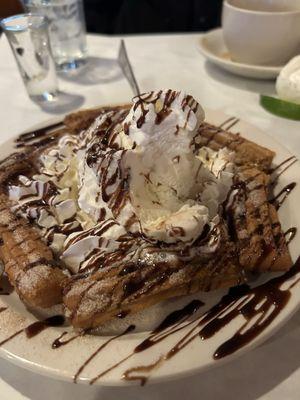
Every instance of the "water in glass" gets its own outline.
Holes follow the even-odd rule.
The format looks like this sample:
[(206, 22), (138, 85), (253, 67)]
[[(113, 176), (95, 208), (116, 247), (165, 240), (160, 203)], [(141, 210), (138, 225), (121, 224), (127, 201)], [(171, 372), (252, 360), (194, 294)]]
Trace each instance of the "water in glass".
[(39, 16), (23, 14), (7, 18), (1, 21), (1, 25), (6, 35), (15, 57), (19, 70), (28, 93), (31, 98), (36, 101), (41, 101), (46, 100), (50, 101), (55, 99), (58, 91), (55, 66), (51, 53), (46, 18)]
[(82, 0), (27, 0), (25, 4), (30, 12), (39, 13), (47, 17), (49, 24), (49, 29), (52, 52), (58, 69), (65, 70), (74, 69), (85, 63), (87, 54), (85, 20)]

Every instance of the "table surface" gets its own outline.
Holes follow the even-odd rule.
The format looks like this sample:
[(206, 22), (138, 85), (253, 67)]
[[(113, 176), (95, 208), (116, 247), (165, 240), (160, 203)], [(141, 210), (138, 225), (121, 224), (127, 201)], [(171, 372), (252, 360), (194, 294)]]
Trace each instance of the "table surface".
[[(35, 375), (0, 359), (0, 400), (17, 400), (21, 399), (40, 400), (51, 400), (56, 398), (62, 400), (101, 400), (120, 399), (125, 400), (146, 399), (164, 399), (168, 397), (176, 400), (184, 397), (190, 400), (199, 399), (228, 399), (237, 398), (245, 400), (264, 399), (298, 399), (300, 390), (300, 311), (278, 333), (262, 346), (234, 361), (226, 365), (180, 381), (149, 386), (124, 388), (105, 388), (76, 385)], [(155, 35), (129, 36), (125, 38), (128, 51), (138, 81), (142, 91), (164, 88), (182, 89), (191, 94), (205, 107), (222, 111), (240, 118), (260, 128), (285, 146), (296, 155), (300, 155), (300, 123), (278, 118), (267, 113), (259, 106), (258, 93), (270, 94), (274, 92), (274, 82), (243, 79), (226, 72), (205, 61), (196, 48), (200, 34), (180, 35)], [(61, 77), (59, 81), (61, 91), (65, 93), (60, 107), (42, 109), (28, 99), (6, 39), (3, 36), (0, 40), (0, 112), (1, 128), (0, 143), (38, 123), (80, 107), (88, 107), (96, 105), (127, 102), (131, 99), (132, 93), (117, 64), (116, 59), (120, 38), (114, 37), (88, 35), (88, 44), (90, 56), (90, 63), (82, 73), (67, 77)]]

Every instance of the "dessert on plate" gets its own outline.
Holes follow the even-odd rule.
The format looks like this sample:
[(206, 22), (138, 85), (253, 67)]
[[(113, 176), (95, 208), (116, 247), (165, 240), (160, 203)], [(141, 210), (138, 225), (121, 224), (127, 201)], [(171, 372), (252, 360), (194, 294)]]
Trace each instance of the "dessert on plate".
[(133, 104), (82, 111), (67, 116), (62, 123), (51, 127), (46, 137), (43, 130), (21, 136), (18, 143), (22, 150), (5, 159), (0, 166), (0, 235), (1, 239), (0, 254), (7, 276), (22, 300), (31, 307), (46, 307), (63, 302), (67, 316), (75, 328), (94, 328), (113, 318), (126, 316), (171, 297), (238, 285), (247, 281), (251, 273), (288, 270), (292, 264), (275, 206), (269, 199), (269, 173), (274, 153), (238, 135), (206, 123), (203, 109), (192, 96), (170, 90), (144, 93), (133, 99)]

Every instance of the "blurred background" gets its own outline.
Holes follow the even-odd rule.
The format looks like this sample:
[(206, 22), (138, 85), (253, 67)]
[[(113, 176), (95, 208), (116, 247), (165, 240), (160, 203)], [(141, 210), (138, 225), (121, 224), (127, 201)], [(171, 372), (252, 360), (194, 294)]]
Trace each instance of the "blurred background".
[[(87, 28), (87, 31), (92, 33), (119, 34), (174, 32), (206, 31), (220, 25), (220, 20), (222, 4), (222, 0), (84, 0), (84, 5)], [(0, 19), (23, 11), (22, 0), (0, 0)]]

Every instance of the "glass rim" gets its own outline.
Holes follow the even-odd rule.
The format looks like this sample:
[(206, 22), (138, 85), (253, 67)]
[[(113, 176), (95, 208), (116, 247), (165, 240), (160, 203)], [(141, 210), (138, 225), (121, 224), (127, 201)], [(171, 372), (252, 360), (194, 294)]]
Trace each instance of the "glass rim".
[(47, 24), (47, 19), (45, 16), (35, 13), (20, 13), (22, 14), (18, 14), (4, 18), (0, 20), (0, 25), (4, 31), (24, 31), (28, 29), (29, 25), (27, 22), (26, 26), (24, 23), (22, 24), (7, 25), (7, 23), (23, 18), (27, 20), (27, 19), (31, 17), (35, 17), (39, 19), (40, 21), (39, 27), (40, 25), (40, 27)]

